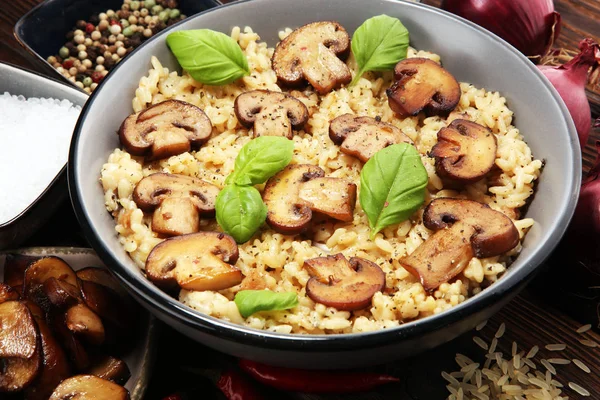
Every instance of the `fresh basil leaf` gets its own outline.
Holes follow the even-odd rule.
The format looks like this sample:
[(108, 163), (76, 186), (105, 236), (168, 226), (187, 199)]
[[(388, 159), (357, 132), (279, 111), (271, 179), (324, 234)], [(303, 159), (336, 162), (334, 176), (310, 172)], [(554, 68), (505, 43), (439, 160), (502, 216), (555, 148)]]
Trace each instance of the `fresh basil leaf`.
[(223, 85), (228, 84), (250, 73), (247, 59), (236, 41), (226, 34), (208, 29), (198, 29), (173, 32), (167, 36), (167, 43), (181, 66), (196, 80), (202, 83), (212, 85)]
[(267, 136), (263, 136), (252, 140), (243, 147), (237, 157), (235, 163), (233, 176), (229, 179), (238, 185), (254, 185), (263, 183), (278, 172), (288, 165), (292, 159), (294, 146), (293, 142), (284, 137)]
[(218, 194), (215, 205), (216, 215), (216, 220), (223, 230), (234, 238), (237, 243), (243, 243), (249, 240), (265, 221), (267, 213), (267, 208), (263, 202), (259, 192), (254, 186), (246, 186), (228, 185)]
[(267, 290), (241, 290), (235, 296), (234, 301), (241, 315), (246, 318), (255, 313), (261, 311), (283, 310), (292, 308), (298, 305), (297, 293), (285, 292), (274, 292)]
[(366, 71), (372, 71), (391, 70), (401, 60), (406, 58), (409, 41), (409, 32), (397, 18), (393, 18), (386, 15), (378, 15), (367, 20), (354, 32), (351, 43), (351, 48), (359, 68), (358, 72), (350, 85), (354, 85)]
[(400, 143), (385, 148), (376, 153), (363, 167), (361, 174), (361, 185), (359, 199), (360, 203), (368, 218), (371, 230), (371, 239), (383, 228), (406, 220), (423, 204), (425, 197), (425, 191), (428, 181), (428, 175), (418, 152), (412, 145), (405, 143)]

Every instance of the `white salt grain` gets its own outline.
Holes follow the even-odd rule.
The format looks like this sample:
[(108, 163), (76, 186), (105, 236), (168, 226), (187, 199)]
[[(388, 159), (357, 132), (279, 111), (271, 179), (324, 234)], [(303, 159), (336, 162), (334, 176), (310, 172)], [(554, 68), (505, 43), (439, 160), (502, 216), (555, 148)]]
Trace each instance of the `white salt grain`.
[(11, 220), (17, 216), (39, 197), (58, 174), (67, 161), (72, 132), (80, 112), (80, 108), (69, 101), (47, 98), (26, 98), (22, 96), (11, 95), (7, 92), (0, 94), (0, 159), (4, 168), (0, 168), (0, 224)]

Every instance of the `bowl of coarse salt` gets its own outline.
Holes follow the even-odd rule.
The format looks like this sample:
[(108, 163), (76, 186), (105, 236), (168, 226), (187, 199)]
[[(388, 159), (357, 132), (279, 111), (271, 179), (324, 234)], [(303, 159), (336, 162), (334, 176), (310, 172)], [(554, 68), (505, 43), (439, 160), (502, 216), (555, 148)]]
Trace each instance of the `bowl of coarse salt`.
[(81, 109), (89, 96), (63, 83), (8, 64), (0, 63), (0, 250), (16, 247), (30, 236), (47, 221), (59, 204), (67, 198), (68, 192), (65, 172), (72, 133)]

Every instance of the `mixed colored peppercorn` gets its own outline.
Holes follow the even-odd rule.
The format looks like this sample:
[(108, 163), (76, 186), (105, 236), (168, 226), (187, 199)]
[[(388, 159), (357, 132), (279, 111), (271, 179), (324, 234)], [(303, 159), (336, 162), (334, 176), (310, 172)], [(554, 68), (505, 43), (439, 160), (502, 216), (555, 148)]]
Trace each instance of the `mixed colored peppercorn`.
[(147, 39), (169, 26), (185, 18), (178, 8), (177, 0), (124, 0), (123, 4), (118, 11), (110, 10), (90, 17), (88, 21), (82, 20), (77, 21), (75, 28), (66, 35), (67, 41), (64, 46), (60, 48), (57, 55), (49, 56), (47, 60), (57, 71), (87, 93), (91, 93), (114, 66)]

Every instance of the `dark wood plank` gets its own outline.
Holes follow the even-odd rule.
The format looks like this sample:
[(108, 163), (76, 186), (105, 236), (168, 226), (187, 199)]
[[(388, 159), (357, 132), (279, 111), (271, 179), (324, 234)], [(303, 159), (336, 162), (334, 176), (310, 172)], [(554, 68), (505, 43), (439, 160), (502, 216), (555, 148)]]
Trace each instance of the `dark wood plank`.
[(7, 1), (2, 1), (0, 9), (0, 60), (18, 65), (35, 70), (34, 66), (29, 60), (26, 55), (27, 53), (23, 50), (14, 37), (13, 32), (13, 28), (18, 19), (28, 11), (43, 0), (29, 0)]

